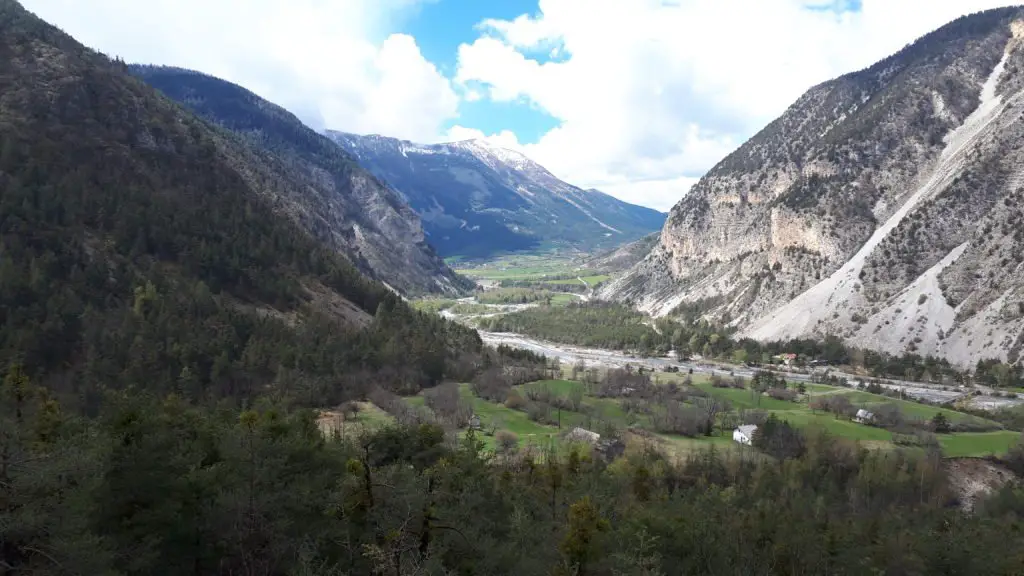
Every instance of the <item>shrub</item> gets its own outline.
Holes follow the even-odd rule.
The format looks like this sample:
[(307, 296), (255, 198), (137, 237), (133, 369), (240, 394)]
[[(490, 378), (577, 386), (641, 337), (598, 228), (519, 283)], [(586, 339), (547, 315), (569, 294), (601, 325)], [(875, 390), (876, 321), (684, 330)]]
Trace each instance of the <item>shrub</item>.
[(503, 430), (499, 430), (495, 436), (496, 446), (498, 451), (504, 453), (512, 453), (518, 446), (519, 440), (517, 435), (511, 431)]
[(774, 399), (792, 402), (796, 400), (798, 394), (797, 390), (773, 388), (767, 391), (767, 395)]
[(1024, 434), (1022, 434), (1020, 439), (1016, 445), (1011, 448), (1003, 460), (1007, 467), (1019, 476), (1024, 476)]
[(736, 377), (729, 379), (723, 377), (716, 374), (717, 375), (712, 375), (710, 381), (712, 386), (716, 388), (734, 388), (741, 389), (745, 388), (745, 381), (740, 377)]
[(550, 418), (550, 406), (545, 403), (539, 402), (529, 402), (526, 407), (526, 412), (529, 419), (539, 423), (547, 423)]
[(526, 407), (527, 401), (515, 390), (509, 392), (505, 400), (504, 404), (507, 408), (515, 410), (522, 410)]
[(805, 451), (805, 440), (801, 432), (784, 420), (779, 420), (773, 413), (758, 428), (754, 434), (753, 445), (768, 454), (779, 459), (796, 458), (800, 457)]

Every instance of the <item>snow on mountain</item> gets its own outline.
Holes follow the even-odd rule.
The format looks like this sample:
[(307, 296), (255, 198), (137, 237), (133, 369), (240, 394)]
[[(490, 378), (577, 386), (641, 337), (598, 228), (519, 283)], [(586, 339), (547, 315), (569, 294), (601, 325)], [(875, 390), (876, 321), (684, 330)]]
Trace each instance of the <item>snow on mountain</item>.
[(431, 244), (443, 255), (484, 256), (507, 251), (530, 250), (553, 245), (590, 250), (616, 246), (644, 236), (660, 228), (666, 215), (654, 210), (629, 204), (595, 190), (584, 190), (561, 180), (523, 154), (480, 140), (472, 140), (426, 145), (375, 135), (363, 136), (328, 130), (327, 135), (365, 167), (400, 193), (421, 216)]

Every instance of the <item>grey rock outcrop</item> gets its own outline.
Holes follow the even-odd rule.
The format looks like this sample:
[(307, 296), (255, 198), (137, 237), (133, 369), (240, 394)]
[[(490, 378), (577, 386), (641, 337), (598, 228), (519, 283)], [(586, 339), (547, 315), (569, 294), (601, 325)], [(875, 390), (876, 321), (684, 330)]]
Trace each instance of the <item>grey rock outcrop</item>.
[(813, 87), (776, 120), (716, 166), (672, 209), (659, 243), (643, 261), (601, 290), (600, 296), (629, 302), (656, 315), (665, 315), (682, 306), (736, 326), (742, 335), (764, 340), (837, 335), (854, 344), (893, 353), (912, 352), (942, 356), (967, 367), (986, 357), (1016, 361), (1024, 339), (1024, 149), (1024, 12), (1019, 7), (987, 11), (956, 20), (868, 68)]

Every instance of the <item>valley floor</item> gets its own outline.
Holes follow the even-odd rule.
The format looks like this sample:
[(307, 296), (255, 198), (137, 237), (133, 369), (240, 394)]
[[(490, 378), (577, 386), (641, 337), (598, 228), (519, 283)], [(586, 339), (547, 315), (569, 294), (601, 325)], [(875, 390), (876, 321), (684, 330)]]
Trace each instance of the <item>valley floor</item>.
[[(489, 450), (498, 451), (497, 439), (502, 431), (513, 434), (520, 448), (540, 453), (567, 448), (565, 434), (576, 427), (597, 432), (614, 429), (632, 445), (648, 444), (676, 457), (711, 448), (731, 454), (759, 457), (754, 449), (732, 441), (732, 428), (717, 426), (711, 435), (687, 436), (658, 432), (653, 429), (650, 415), (631, 411), (621, 398), (601, 398), (592, 393), (592, 386), (566, 378), (540, 381), (515, 387), (524, 398), (530, 389), (544, 388), (557, 398), (568, 398), (575, 388), (583, 393), (579, 410), (553, 410), (538, 420), (525, 410), (475, 397), (469, 384), (459, 384), (459, 396), (480, 420), (479, 436)], [(745, 389), (712, 387), (710, 376), (704, 374), (691, 376), (695, 387), (724, 402), (735, 411), (759, 410), (775, 416), (806, 432), (823, 431), (834, 436), (856, 441), (870, 449), (896, 450), (900, 438), (884, 428), (862, 424), (810, 407), (810, 402), (820, 395), (845, 395), (854, 406), (873, 410), (884, 405), (896, 405), (907, 418), (928, 420), (941, 412), (953, 425), (968, 425), (992, 430), (984, 432), (956, 432), (936, 435), (944, 457), (948, 458), (1002, 456), (1021, 440), (1020, 432), (1002, 430), (997, 422), (956, 411), (854, 390), (819, 384), (806, 385), (807, 391), (794, 401), (779, 400)], [(386, 424), (392, 418), (372, 405), (364, 405), (343, 429), (344, 418), (340, 414), (328, 412), (321, 417), (321, 427), (344, 434), (359, 434)], [(422, 394), (404, 399), (408, 404), (429, 418), (444, 419), (427, 406), (426, 398)], [(657, 384), (681, 383), (687, 375), (658, 373), (654, 378)]]

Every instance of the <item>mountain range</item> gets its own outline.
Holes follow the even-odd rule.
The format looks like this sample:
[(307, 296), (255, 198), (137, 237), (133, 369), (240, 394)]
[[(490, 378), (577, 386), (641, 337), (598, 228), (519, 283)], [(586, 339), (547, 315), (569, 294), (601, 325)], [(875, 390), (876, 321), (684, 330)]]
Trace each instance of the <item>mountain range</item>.
[(161, 68), (133, 70), (154, 83), (169, 77), (177, 87), (213, 83), (201, 96), (179, 87), (188, 109), (139, 80), (124, 62), (107, 58), (32, 15), (13, 0), (0, 1), (0, 241), (0, 366), (31, 379), (84, 414), (94, 414), (109, 392), (123, 390), (181, 398), (246, 400), (265, 393), (290, 401), (322, 403), (358, 395), (383, 370), (385, 385), (411, 390), (444, 378), (468, 378), (483, 347), (476, 332), (429, 314), (415, 312), (378, 279), (410, 291), (455, 291), (468, 282), (451, 272), (425, 242), (414, 213), (395, 195), (327, 139), (303, 127), (284, 111), (225, 83)]
[(394, 187), (420, 216), (429, 241), (444, 256), (484, 257), (505, 252), (560, 246), (590, 250), (616, 246), (649, 234), (662, 226), (666, 215), (655, 210), (630, 204), (593, 189), (585, 190), (562, 181), (538, 164), (520, 153), (493, 145), (481, 139), (428, 145), (375, 135), (364, 136), (328, 130), (327, 135), (379, 178)]
[(836, 335), (857, 346), (889, 352), (941, 356), (965, 367), (987, 358), (1016, 361), (1024, 341), (1024, 101), (1024, 13), (1019, 7), (986, 11), (953, 21), (874, 65), (811, 88), (779, 117), (713, 168), (673, 207), (656, 245), (642, 261), (602, 289), (602, 297), (628, 302), (659, 316), (685, 309), (731, 325), (742, 335), (765, 341)]
[(246, 169), (240, 171), (252, 184), (276, 183), (279, 193), (273, 200), (315, 237), (342, 252), (364, 273), (407, 295), (435, 293), (457, 294), (470, 287), (470, 283), (457, 275), (444, 263), (428, 242), (416, 213), (391, 189), (365, 170), (324, 136), (307, 127), (294, 115), (235, 84), (197, 72), (172, 67), (132, 66), (133, 74), (204, 119), (236, 134), (245, 145), (245, 157), (232, 156), (233, 161), (246, 162)]

